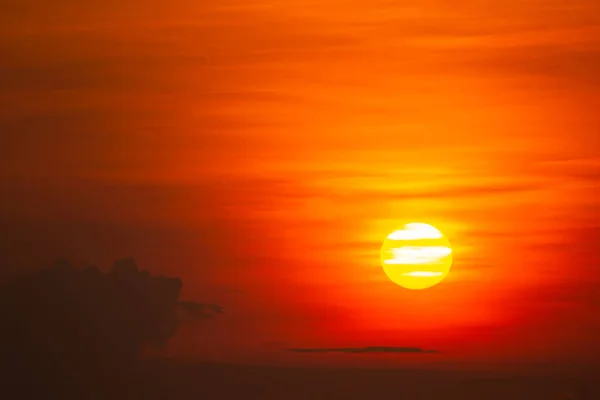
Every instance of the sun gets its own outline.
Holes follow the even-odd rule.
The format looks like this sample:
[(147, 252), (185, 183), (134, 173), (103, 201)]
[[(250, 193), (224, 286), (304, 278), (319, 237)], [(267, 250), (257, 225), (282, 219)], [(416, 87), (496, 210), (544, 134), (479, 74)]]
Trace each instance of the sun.
[(386, 275), (395, 283), (405, 288), (418, 290), (432, 287), (442, 281), (448, 275), (452, 262), (452, 251), (449, 241), (439, 230), (432, 226), (424, 223), (407, 223), (403, 228), (390, 233), (384, 241), (380, 253), (381, 264)]

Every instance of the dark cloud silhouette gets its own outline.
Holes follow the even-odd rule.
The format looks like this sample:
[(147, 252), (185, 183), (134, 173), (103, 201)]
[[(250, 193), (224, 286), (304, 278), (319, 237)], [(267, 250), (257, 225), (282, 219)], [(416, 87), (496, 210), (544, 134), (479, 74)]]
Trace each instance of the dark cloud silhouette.
[[(66, 261), (57, 262), (53, 267), (7, 281), (0, 288), (0, 309), (3, 321), (0, 336), (1, 367), (9, 381), (20, 382), (26, 387), (44, 392), (76, 394), (78, 386), (88, 393), (91, 387), (102, 388), (107, 381), (117, 380), (128, 371), (133, 370), (144, 346), (163, 346), (175, 332), (177, 324), (178, 300), (182, 286), (181, 279), (161, 276), (152, 276), (147, 271), (139, 270), (133, 259), (124, 259), (116, 262), (110, 271), (105, 273), (94, 267), (78, 269)], [(208, 310), (215, 311), (221, 309), (211, 305)], [(184, 303), (183, 308), (193, 308), (190, 303)]]
[(217, 314), (222, 313), (223, 311), (222, 307), (218, 305), (214, 304), (208, 304), (196, 302), (185, 301), (179, 303), (179, 308), (185, 313), (193, 317), (202, 319), (211, 318)]
[(291, 352), (304, 353), (440, 353), (436, 350), (427, 350), (415, 347), (397, 347), (375, 346), (369, 346), (371, 347), (355, 348), (292, 348), (287, 350)]

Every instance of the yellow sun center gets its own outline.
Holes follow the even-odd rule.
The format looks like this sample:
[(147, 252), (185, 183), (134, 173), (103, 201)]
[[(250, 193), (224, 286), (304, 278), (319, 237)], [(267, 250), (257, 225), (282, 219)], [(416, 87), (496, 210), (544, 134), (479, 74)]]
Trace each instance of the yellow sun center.
[(452, 262), (452, 250), (449, 242), (439, 230), (430, 225), (422, 223), (408, 223), (403, 228), (390, 233), (383, 243), (380, 256), (383, 269), (386, 274), (393, 282), (407, 289), (423, 289), (431, 287), (442, 281), (449, 272)]

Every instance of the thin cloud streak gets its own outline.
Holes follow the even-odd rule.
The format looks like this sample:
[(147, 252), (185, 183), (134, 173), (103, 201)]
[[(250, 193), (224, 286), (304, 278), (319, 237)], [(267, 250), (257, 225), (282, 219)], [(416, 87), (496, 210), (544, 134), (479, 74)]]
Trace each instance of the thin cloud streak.
[(405, 353), (436, 354), (440, 352), (436, 350), (426, 350), (415, 347), (401, 347), (369, 346), (371, 347), (355, 348), (292, 348), (287, 350), (291, 352), (302, 353), (352, 353), (356, 354), (373, 353)]

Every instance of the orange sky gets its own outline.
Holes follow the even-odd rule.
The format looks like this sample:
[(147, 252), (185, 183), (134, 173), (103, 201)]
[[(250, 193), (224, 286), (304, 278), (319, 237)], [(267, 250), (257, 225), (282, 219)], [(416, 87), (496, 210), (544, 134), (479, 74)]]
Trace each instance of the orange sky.
[[(594, 0), (419, 1), (353, 0), (241, 1), (130, 1), (18, 0), (0, 15), (0, 89), (0, 154), (2, 253), (14, 269), (29, 268), (59, 255), (108, 266), (113, 259), (130, 254), (152, 272), (179, 275), (184, 281), (183, 298), (222, 304), (227, 312), (218, 319), (182, 328), (167, 350), (177, 356), (225, 361), (325, 362), (321, 355), (286, 353), (287, 347), (413, 346), (439, 350), (444, 354), (415, 357), (449, 360), (588, 360), (599, 356), (600, 258), (600, 113), (600, 5)], [(390, 282), (380, 268), (378, 254), (382, 239), (402, 221), (426, 221), (443, 231), (454, 246), (454, 265), (448, 278), (440, 285), (422, 292), (406, 291)], [(345, 354), (337, 362), (350, 362)]]

